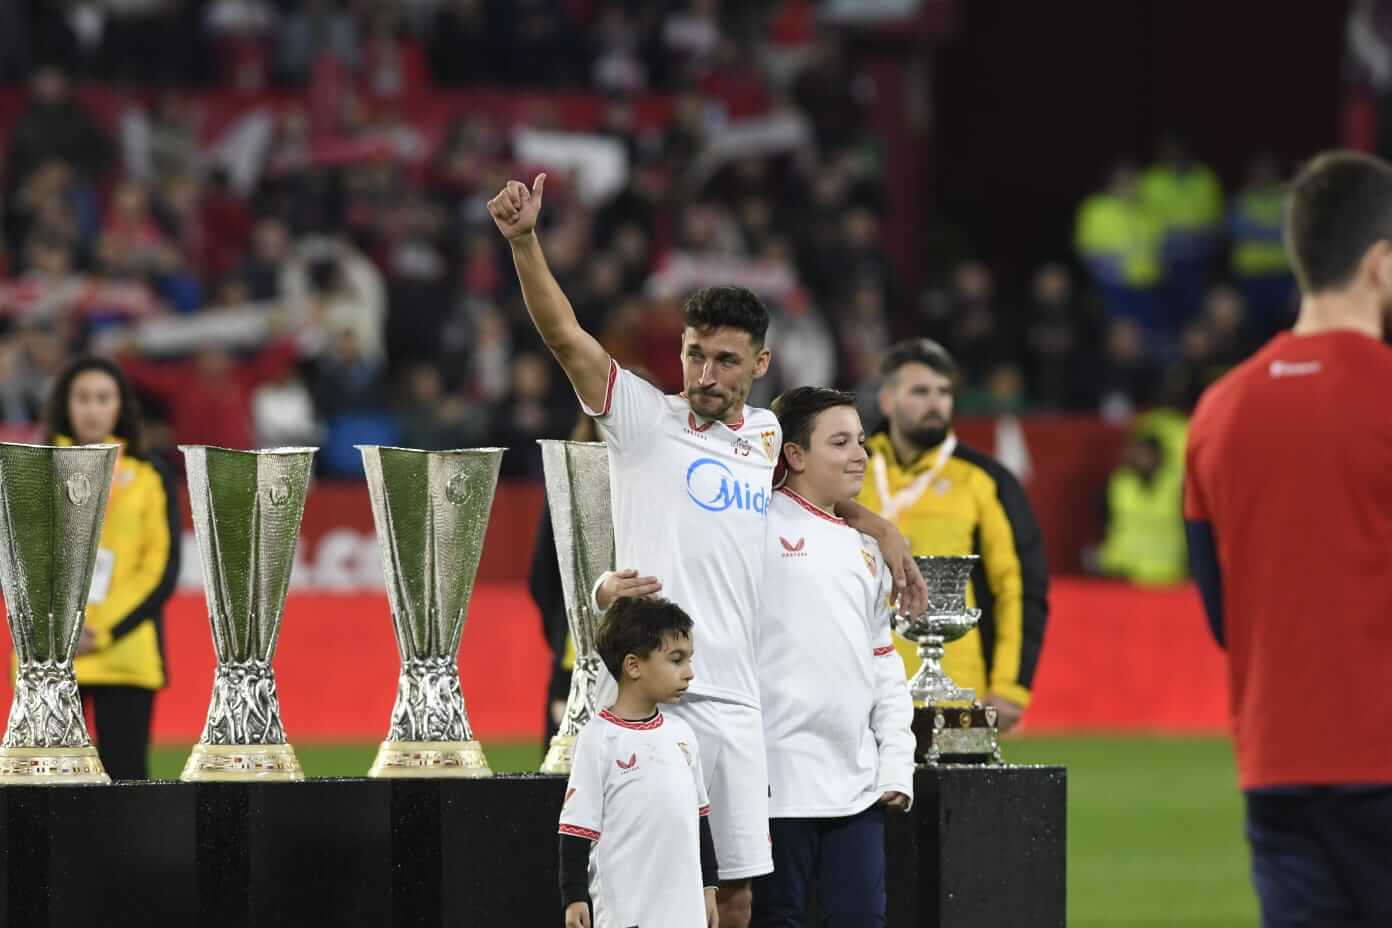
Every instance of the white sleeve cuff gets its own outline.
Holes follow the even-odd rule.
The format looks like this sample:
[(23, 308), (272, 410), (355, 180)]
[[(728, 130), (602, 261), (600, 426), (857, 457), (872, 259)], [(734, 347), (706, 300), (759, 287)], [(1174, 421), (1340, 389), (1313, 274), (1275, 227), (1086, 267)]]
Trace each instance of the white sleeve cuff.
[(604, 571), (598, 578), (589, 592), (589, 600), (588, 604), (593, 614), (597, 617), (601, 616), (604, 611), (599, 606), (597, 602), (597, 597), (598, 591), (602, 584), (615, 572), (611, 571)]
[(891, 783), (886, 783), (878, 786), (877, 788), (881, 796), (888, 792), (898, 792), (908, 797), (908, 805), (905, 810), (912, 810), (914, 799), (913, 788), (911, 784), (907, 785)]

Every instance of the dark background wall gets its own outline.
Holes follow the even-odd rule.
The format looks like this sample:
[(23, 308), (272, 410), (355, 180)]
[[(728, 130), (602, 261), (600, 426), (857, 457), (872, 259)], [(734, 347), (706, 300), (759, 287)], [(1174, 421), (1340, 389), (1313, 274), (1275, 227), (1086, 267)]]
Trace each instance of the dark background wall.
[(962, 0), (956, 8), (956, 30), (938, 46), (933, 65), (934, 151), (929, 194), (936, 212), (958, 226), (971, 252), (1019, 273), (1046, 257), (1068, 257), (1074, 211), (1080, 199), (1102, 183), (1111, 164), (1125, 155), (1148, 160), (1164, 133), (1176, 132), (1232, 186), (1240, 182), (1247, 158), (1264, 147), (1293, 162), (1338, 143), (1343, 100), (1341, 65), (1347, 1), (1263, 2), (1251, 0), (1074, 0), (1035, 2), (1016, 0)]

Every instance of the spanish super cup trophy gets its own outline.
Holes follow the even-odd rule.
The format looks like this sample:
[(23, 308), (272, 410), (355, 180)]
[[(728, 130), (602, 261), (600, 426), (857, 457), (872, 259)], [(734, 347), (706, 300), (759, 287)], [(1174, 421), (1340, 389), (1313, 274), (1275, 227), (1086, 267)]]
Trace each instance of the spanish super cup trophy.
[(202, 563), (204, 585), (217, 664), (206, 726), (181, 775), (183, 781), (303, 780), (303, 774), (293, 748), (286, 741), (271, 663), (280, 631), (291, 569), (316, 448), (289, 448), (249, 451), (202, 446), (179, 446), (184, 455), (193, 521)]
[(941, 667), (945, 644), (962, 638), (978, 624), (981, 610), (966, 608), (966, 593), (978, 556), (922, 556), (914, 558), (928, 588), (928, 607), (922, 615), (895, 621), (899, 634), (917, 643), (921, 666), (909, 684), (915, 707), (913, 727), (917, 742), (916, 759), (924, 763), (1001, 763), (995, 708), (977, 703), (975, 691), (958, 687)]
[(19, 663), (12, 706), (0, 756), (0, 784), (53, 785), (110, 783), (88, 734), (73, 665), (82, 630), (118, 445), (62, 447), (0, 443), (0, 574), (9, 628)]
[(590, 607), (590, 593), (600, 574), (612, 568), (615, 554), (607, 448), (601, 443), (541, 440), (546, 491), (554, 533), (570, 634), (576, 653), (565, 717), (551, 742), (540, 772), (565, 775), (571, 772), (577, 735), (595, 713), (596, 688), (604, 668), (595, 646), (595, 635), (599, 618)]
[(373, 777), (486, 777), (492, 775), (480, 744), (473, 737), (461, 689), (457, 660), (504, 448), (426, 451), (375, 446), (361, 446), (401, 668), (389, 731), (368, 774)]

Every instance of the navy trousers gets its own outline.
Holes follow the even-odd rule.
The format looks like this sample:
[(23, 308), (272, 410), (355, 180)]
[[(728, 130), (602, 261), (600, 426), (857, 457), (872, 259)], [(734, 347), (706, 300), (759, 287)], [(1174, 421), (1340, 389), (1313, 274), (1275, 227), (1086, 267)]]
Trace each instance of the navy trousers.
[(752, 928), (805, 928), (814, 886), (822, 928), (883, 928), (886, 918), (885, 856), (885, 811), (877, 804), (856, 815), (838, 818), (770, 819), (774, 873), (754, 879)]
[(1261, 906), (1263, 928), (1371, 928), (1392, 925), (1392, 786), (1330, 787), (1250, 791), (1246, 796), (1247, 815), (1246, 830), (1252, 853), (1252, 879)]

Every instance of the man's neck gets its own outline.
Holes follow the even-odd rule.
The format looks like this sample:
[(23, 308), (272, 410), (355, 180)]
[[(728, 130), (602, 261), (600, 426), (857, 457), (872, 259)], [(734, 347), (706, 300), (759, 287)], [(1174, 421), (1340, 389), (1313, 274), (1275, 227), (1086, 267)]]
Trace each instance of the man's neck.
[(1383, 309), (1374, 295), (1361, 295), (1348, 292), (1334, 292), (1316, 295), (1307, 295), (1302, 300), (1299, 316), (1292, 331), (1296, 335), (1314, 335), (1340, 331), (1356, 332), (1379, 340), (1383, 339)]
[(640, 694), (635, 685), (621, 686), (619, 693), (611, 709), (614, 714), (627, 721), (643, 721), (653, 716), (657, 710), (657, 703)]
[(801, 475), (795, 474), (790, 474), (785, 484), (788, 490), (830, 515), (834, 515), (836, 503), (841, 501), (833, 494), (821, 492)]
[(907, 438), (895, 427), (891, 424), (889, 428), (889, 436), (899, 465), (906, 468), (915, 462), (927, 449), (918, 445)]

